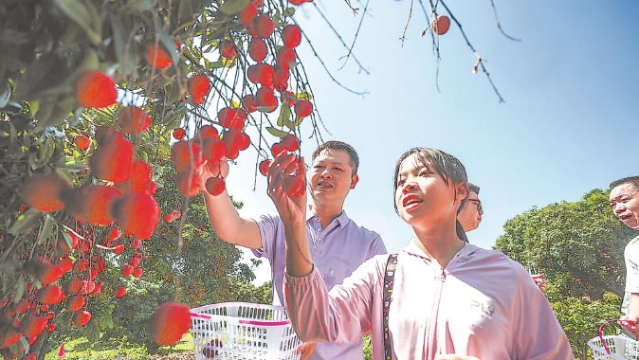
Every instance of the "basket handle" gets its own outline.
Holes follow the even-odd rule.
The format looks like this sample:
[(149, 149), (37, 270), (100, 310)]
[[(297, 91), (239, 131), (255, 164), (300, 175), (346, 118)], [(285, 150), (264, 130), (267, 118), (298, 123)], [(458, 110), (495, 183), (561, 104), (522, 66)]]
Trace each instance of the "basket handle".
[[(268, 320), (247, 320), (239, 319), (237, 323), (244, 325), (269, 326), (282, 326), (287, 325), (291, 322), (287, 320), (276, 321)], [(191, 317), (209, 320), (215, 319), (217, 316), (206, 314), (191, 312)]]
[(603, 330), (605, 326), (611, 323), (614, 323), (622, 327), (620, 320), (616, 319), (605, 320), (599, 327), (598, 330), (598, 336), (607, 355), (611, 355), (611, 352), (606, 343), (603, 336)]

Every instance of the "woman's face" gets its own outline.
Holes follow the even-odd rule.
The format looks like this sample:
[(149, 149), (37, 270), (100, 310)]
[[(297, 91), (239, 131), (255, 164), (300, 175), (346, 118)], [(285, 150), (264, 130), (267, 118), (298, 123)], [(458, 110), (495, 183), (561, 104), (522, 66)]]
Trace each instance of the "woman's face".
[(459, 194), (455, 196), (456, 186), (447, 183), (435, 170), (432, 166), (420, 163), (416, 154), (412, 154), (401, 162), (397, 178), (397, 189), (395, 195), (395, 201), (400, 217), (412, 225), (415, 220), (430, 222), (456, 216), (456, 210), (466, 194)]

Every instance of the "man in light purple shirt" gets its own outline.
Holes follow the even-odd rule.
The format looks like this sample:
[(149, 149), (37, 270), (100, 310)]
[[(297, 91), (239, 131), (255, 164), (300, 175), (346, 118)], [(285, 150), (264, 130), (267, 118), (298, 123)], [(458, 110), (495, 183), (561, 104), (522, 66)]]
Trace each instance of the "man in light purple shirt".
[[(376, 233), (358, 225), (348, 217), (343, 209), (344, 201), (350, 190), (354, 189), (359, 179), (357, 173), (359, 159), (355, 150), (348, 144), (338, 141), (328, 141), (317, 148), (312, 155), (312, 165), (308, 172), (308, 181), (312, 200), (308, 208), (306, 226), (313, 262), (322, 276), (328, 289), (339, 284), (367, 259), (387, 252), (381, 237)], [(273, 299), (274, 305), (283, 305), (283, 287), (285, 260), (285, 238), (283, 221), (276, 215), (263, 215), (257, 220), (240, 217), (226, 191), (217, 197), (203, 191), (211, 224), (221, 240), (253, 249), (256, 256), (268, 258), (272, 271)], [(325, 360), (342, 359), (364, 359), (361, 338), (345, 343), (309, 343), (302, 346), (302, 359)], [(203, 185), (209, 177), (220, 174), (226, 178), (229, 171), (228, 164), (224, 161), (217, 164), (205, 166), (202, 175)]]

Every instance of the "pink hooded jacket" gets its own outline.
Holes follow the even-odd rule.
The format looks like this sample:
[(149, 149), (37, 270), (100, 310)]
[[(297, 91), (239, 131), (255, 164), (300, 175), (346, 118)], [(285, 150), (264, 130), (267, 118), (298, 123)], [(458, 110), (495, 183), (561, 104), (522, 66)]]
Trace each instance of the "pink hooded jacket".
[[(392, 342), (393, 359), (421, 359), (434, 360), (439, 354), (453, 354), (474, 356), (482, 360), (563, 360), (574, 359), (571, 347), (547, 300), (523, 267), (500, 252), (467, 245), (452, 259), (447, 268), (443, 269), (413, 242), (399, 253), (389, 314), (389, 330)], [(307, 277), (295, 278), (286, 275), (287, 308), (296, 333), (304, 341), (349, 342), (372, 329), (373, 360), (384, 360), (382, 306), (384, 276), (388, 255), (379, 255), (365, 262), (348, 278), (328, 292), (319, 272), (316, 268)]]

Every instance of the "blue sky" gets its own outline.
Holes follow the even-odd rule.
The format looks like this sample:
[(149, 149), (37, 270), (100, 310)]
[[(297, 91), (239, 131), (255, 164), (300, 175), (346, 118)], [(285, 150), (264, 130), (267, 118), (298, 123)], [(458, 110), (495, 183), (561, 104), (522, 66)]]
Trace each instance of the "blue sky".
[[(484, 59), (496, 85), (507, 102), (500, 104), (484, 75), (470, 73), (475, 59), (454, 23), (448, 33), (440, 37), (439, 93), (436, 86), (436, 64), (429, 35), (420, 38), (420, 32), (427, 26), (420, 9), (415, 8), (404, 45), (399, 41), (408, 16), (410, 1), (372, 1), (353, 51), (369, 73), (362, 73), (351, 59), (340, 71), (346, 52), (310, 3), (298, 8), (296, 19), (336, 79), (354, 90), (368, 92), (365, 96), (354, 95), (342, 89), (329, 78), (305, 43), (300, 47), (300, 58), (305, 65), (321, 117), (330, 134), (324, 132), (324, 140), (335, 139), (351, 143), (360, 153), (360, 182), (347, 199), (345, 209), (355, 221), (381, 234), (390, 252), (396, 252), (410, 240), (412, 230), (393, 212), (392, 173), (396, 159), (406, 150), (415, 146), (436, 147), (455, 155), (465, 164), (470, 181), (480, 185), (485, 214), (480, 228), (469, 234), (470, 241), (484, 247), (492, 247), (507, 220), (535, 206), (542, 207), (554, 202), (575, 201), (593, 188), (606, 188), (611, 181), (624, 176), (639, 174), (638, 148), (639, 110), (639, 27), (634, 16), (639, 12), (639, 2), (633, 0), (593, 1), (495, 1), (501, 22), (506, 32), (522, 41), (512, 41), (503, 36), (496, 27), (490, 1), (450, 2), (449, 7), (463, 26), (471, 42)], [(228, 186), (232, 195), (245, 204), (242, 215), (253, 216), (275, 210), (265, 193), (265, 180), (259, 175), (254, 193), (252, 176), (255, 154), (245, 153), (231, 170)], [(349, 45), (352, 41), (359, 20), (341, 0), (315, 0)], [(303, 140), (302, 151), (308, 158), (316, 144), (311, 140)], [(258, 283), (269, 278), (268, 268), (263, 266), (258, 273)], [(302, 136), (310, 136), (311, 128), (307, 121), (302, 127)]]

